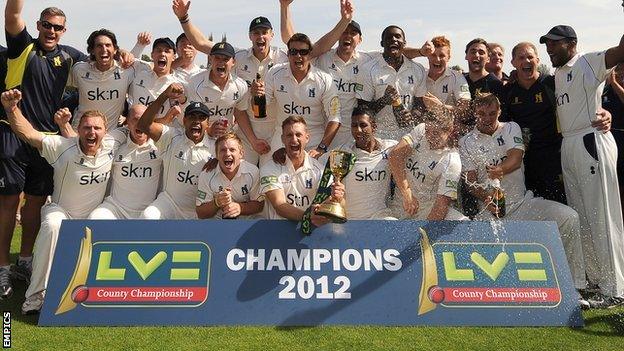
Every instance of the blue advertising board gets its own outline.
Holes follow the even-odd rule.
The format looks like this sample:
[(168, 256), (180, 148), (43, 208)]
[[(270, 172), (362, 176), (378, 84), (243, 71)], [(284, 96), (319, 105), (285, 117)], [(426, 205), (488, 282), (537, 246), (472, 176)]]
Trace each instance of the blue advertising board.
[(89, 221), (63, 221), (39, 324), (47, 326), (102, 325), (251, 325), (310, 326), (327, 324), (354, 325), (557, 326), (581, 326), (583, 322), (556, 225), (552, 222), (356, 221), (326, 225), (304, 237), (290, 221), (249, 220), (219, 221)]

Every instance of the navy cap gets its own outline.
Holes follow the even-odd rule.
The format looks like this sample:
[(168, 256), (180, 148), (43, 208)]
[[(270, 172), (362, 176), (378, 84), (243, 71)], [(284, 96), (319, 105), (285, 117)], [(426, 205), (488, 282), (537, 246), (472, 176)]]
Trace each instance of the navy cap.
[(251, 21), (249, 28), (249, 32), (250, 32), (257, 28), (264, 28), (273, 29), (273, 28), (270, 21), (266, 17), (260, 16), (255, 18)]
[(188, 106), (186, 107), (185, 112), (184, 111), (185, 116), (192, 114), (197, 113), (204, 115), (207, 117), (209, 116), (210, 112), (207, 106), (200, 102), (190, 102)]
[(572, 27), (565, 25), (557, 25), (551, 29), (548, 33), (540, 37), (540, 43), (543, 44), (548, 40), (556, 40), (554, 41), (565, 39), (577, 39), (576, 33)]
[(223, 55), (229, 57), (234, 57), (235, 55), (235, 51), (231, 44), (230, 44), (226, 42), (222, 42), (214, 44), (210, 52), (210, 55), (214, 55), (218, 54)]
[(152, 50), (154, 50), (158, 44), (163, 44), (173, 49), (174, 50), (176, 49), (176, 45), (175, 44), (170, 38), (166, 37), (156, 39), (153, 43)]
[(349, 24), (349, 26), (352, 26), (361, 36), (362, 34), (362, 33), (360, 25), (356, 21), (352, 20)]

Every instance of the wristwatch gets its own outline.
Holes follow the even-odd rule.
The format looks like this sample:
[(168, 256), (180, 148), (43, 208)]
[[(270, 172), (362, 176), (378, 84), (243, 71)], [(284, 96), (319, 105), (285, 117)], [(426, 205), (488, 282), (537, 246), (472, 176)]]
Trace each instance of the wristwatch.
[(328, 149), (327, 145), (326, 145), (322, 143), (320, 143), (317, 147), (317, 149), (322, 151), (323, 153), (327, 153)]

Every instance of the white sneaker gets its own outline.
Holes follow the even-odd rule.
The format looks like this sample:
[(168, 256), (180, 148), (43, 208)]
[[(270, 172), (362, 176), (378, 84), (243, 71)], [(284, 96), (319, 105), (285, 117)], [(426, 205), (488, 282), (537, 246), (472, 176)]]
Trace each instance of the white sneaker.
[(46, 292), (42, 291), (37, 293), (26, 298), (22, 306), (22, 314), (26, 315), (39, 313), (42, 307), (44, 300), (45, 293)]

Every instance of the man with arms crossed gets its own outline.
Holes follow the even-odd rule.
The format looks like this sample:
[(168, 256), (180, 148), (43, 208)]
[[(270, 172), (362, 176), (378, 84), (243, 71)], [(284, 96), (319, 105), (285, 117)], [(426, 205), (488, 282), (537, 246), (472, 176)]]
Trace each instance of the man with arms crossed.
[(611, 133), (597, 132), (591, 126), (591, 122), (595, 120), (604, 81), (610, 73), (610, 69), (624, 61), (624, 35), (621, 39), (619, 45), (604, 51), (585, 54), (577, 52), (577, 37), (575, 31), (569, 26), (559, 25), (554, 27), (545, 35), (540, 38), (540, 42), (545, 44), (555, 70), (555, 94), (558, 120), (563, 137), (561, 155), (564, 181), (568, 203), (579, 212), (581, 223), (581, 230), (588, 278), (590, 283), (597, 284), (600, 290), (598, 296), (591, 298), (597, 305), (613, 305), (622, 303), (624, 295), (624, 231), (616, 168), (618, 150)]
[[(51, 203), (42, 208), (42, 223), (36, 242), (32, 278), (26, 294), (26, 299), (22, 307), (23, 314), (38, 312), (42, 305), (51, 264), (57, 243), (58, 234), (62, 220), (87, 218), (88, 214), (100, 204), (104, 198), (112, 164), (113, 154), (121, 139), (119, 134), (115, 137), (106, 134), (106, 117), (97, 111), (89, 111), (81, 116), (77, 137), (67, 138), (56, 135), (48, 135), (34, 129), (17, 106), (22, 97), (20, 90), (13, 89), (3, 93), (1, 99), (13, 130), (20, 138), (36, 149), (54, 169), (54, 190)], [(54, 118), (64, 122), (62, 128), (71, 129), (69, 122), (69, 110), (63, 109)]]
[(151, 138), (162, 155), (163, 163), (162, 191), (155, 200), (143, 212), (141, 217), (147, 219), (196, 219), (195, 200), (197, 193), (197, 179), (205, 163), (213, 157), (214, 151), (214, 145), (207, 134), (209, 110), (202, 102), (191, 102), (185, 109), (183, 121), (184, 129), (170, 127), (154, 121), (158, 112), (166, 101), (179, 99), (185, 94), (182, 85), (178, 83), (173, 83), (148, 107), (139, 120), (137, 127)]

